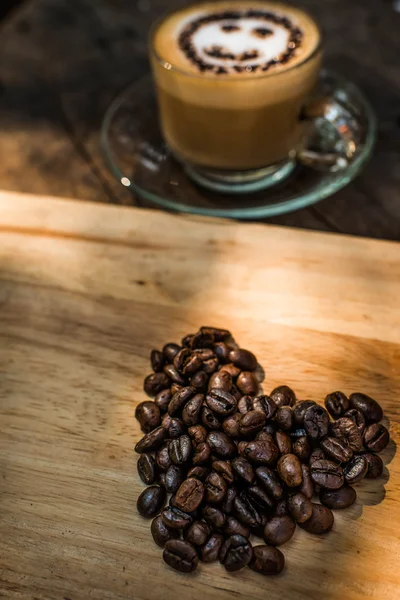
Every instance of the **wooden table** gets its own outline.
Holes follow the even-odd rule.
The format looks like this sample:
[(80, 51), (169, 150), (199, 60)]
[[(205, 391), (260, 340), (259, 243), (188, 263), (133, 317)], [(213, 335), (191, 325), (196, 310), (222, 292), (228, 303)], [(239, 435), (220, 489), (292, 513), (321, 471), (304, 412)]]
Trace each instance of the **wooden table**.
[[(105, 168), (99, 149), (99, 129), (102, 116), (111, 99), (128, 84), (148, 71), (145, 39), (151, 22), (168, 8), (185, 4), (186, 0), (64, 0), (26, 0), (23, 7), (13, 12), (0, 26), (0, 184), (2, 188), (35, 193), (75, 197), (119, 204), (131, 204), (135, 202), (131, 194), (114, 181)], [(375, 155), (360, 178), (331, 198), (313, 207), (271, 220), (278, 224), (400, 240), (400, 73), (398, 33), (400, 29), (400, 15), (392, 10), (393, 2), (385, 0), (299, 0), (299, 4), (311, 10), (320, 21), (326, 33), (326, 64), (352, 79), (365, 91), (379, 117), (379, 137)]]
[[(125, 600), (195, 600), (199, 598), (252, 600), (399, 600), (400, 457), (395, 448), (400, 440), (400, 246), (393, 243), (271, 227), (177, 216), (151, 211), (0, 193), (0, 597), (15, 600)], [(382, 455), (387, 466), (381, 480), (367, 480), (357, 486), (358, 500), (348, 511), (336, 511), (334, 530), (327, 536), (315, 537), (301, 530), (283, 548), (288, 566), (279, 578), (265, 578), (247, 569), (232, 576), (218, 564), (202, 565), (194, 576), (185, 576), (168, 569), (150, 536), (149, 523), (136, 514), (135, 501), (143, 486), (136, 473), (133, 447), (141, 434), (133, 417), (135, 405), (144, 399), (142, 381), (149, 368), (149, 351), (196, 329), (203, 323), (231, 328), (238, 342), (254, 351), (265, 370), (264, 390), (285, 382), (293, 386), (299, 397), (322, 401), (327, 392), (363, 390), (380, 400), (388, 418), (392, 440)]]

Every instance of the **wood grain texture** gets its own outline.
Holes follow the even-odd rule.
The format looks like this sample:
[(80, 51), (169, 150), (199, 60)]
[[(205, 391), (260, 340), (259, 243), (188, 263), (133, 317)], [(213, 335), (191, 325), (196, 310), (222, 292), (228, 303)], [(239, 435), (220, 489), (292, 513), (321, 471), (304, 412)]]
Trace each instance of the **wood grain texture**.
[[(395, 448), (400, 439), (400, 246), (393, 243), (196, 218), (186, 218), (156, 212), (0, 192), (0, 597), (16, 599), (137, 600), (211, 598), (326, 600), (397, 600), (400, 583), (399, 567), (400, 461)], [(149, 368), (149, 351), (206, 323), (230, 328), (241, 345), (254, 350), (265, 370), (264, 390), (284, 382), (292, 385), (300, 397), (322, 401), (327, 391), (364, 391), (379, 399), (390, 422), (392, 441), (383, 456), (387, 465), (383, 479), (360, 483), (357, 503), (348, 511), (336, 512), (334, 531), (318, 539), (300, 530), (283, 549), (288, 563), (281, 577), (267, 579), (249, 570), (229, 575), (218, 565), (203, 565), (193, 577), (174, 572), (165, 565), (149, 533), (149, 522), (138, 516), (134, 503), (143, 486), (136, 474), (133, 446), (141, 434), (133, 416), (135, 405), (144, 399), (142, 381)]]

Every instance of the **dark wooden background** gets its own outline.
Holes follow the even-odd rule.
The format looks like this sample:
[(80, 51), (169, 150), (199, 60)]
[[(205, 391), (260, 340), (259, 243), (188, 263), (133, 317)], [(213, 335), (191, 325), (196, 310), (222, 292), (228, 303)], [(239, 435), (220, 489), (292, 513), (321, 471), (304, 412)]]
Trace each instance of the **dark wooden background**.
[[(151, 21), (169, 8), (188, 3), (181, 0), (17, 0), (2, 0), (0, 13), (0, 187), (4, 189), (72, 197), (119, 204), (135, 204), (134, 197), (119, 185), (106, 170), (99, 149), (99, 128), (105, 109), (114, 96), (127, 85), (147, 72), (146, 37)], [(379, 118), (378, 143), (373, 157), (360, 177), (334, 196), (310, 208), (270, 220), (277, 224), (400, 240), (400, 13), (395, 11), (393, 2), (384, 0), (299, 0), (296, 4), (306, 7), (320, 20), (326, 35), (326, 64), (355, 81), (369, 98)]]

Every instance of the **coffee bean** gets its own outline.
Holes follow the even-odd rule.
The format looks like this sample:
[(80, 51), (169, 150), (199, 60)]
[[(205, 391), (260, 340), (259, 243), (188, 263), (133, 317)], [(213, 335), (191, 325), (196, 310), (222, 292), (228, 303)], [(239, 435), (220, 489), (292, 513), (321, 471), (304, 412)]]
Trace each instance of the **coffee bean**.
[[(218, 359), (219, 359), (220, 363), (225, 363), (229, 362), (229, 354), (232, 348), (229, 347), (226, 343), (222, 342), (219, 342), (214, 344), (213, 349), (214, 352)], [(212, 387), (216, 387), (218, 386), (214, 386)]]
[(371, 453), (367, 453), (364, 455), (367, 461), (368, 465), (368, 470), (366, 476), (368, 478), (374, 479), (380, 477), (382, 474), (384, 466), (381, 458), (377, 455)]
[(168, 408), (168, 413), (170, 416), (174, 416), (178, 414), (183, 408), (188, 401), (193, 397), (196, 392), (195, 388), (191, 386), (181, 388), (177, 393), (175, 393), (170, 402)]
[(307, 436), (302, 436), (298, 438), (293, 442), (293, 453), (303, 462), (307, 462), (311, 456), (312, 448), (309, 440)]
[(299, 489), (299, 491), (305, 495), (308, 499), (312, 498), (314, 494), (315, 488), (311, 475), (310, 469), (307, 465), (303, 464), (301, 465), (303, 477), (303, 481)]
[(209, 390), (216, 389), (221, 389), (229, 393), (232, 388), (232, 377), (228, 372), (224, 371), (217, 371), (210, 376), (208, 387)]
[(279, 451), (277, 447), (273, 442), (263, 441), (259, 441), (247, 442), (244, 452), (245, 457), (253, 463), (257, 465), (274, 465), (277, 460), (279, 455)]
[(152, 518), (156, 516), (160, 511), (164, 505), (166, 498), (166, 494), (165, 489), (161, 487), (156, 485), (151, 486), (146, 488), (139, 496), (137, 502), (137, 509), (140, 515), (146, 518)]
[(339, 391), (330, 394), (326, 396), (325, 401), (325, 406), (332, 418), (337, 419), (343, 416), (346, 411), (350, 409), (350, 404), (349, 400), (346, 395)]
[(198, 392), (204, 392), (206, 389), (208, 384), (209, 378), (209, 377), (206, 372), (202, 370), (198, 370), (190, 379), (190, 385), (195, 388)]
[(236, 366), (245, 371), (254, 371), (257, 366), (257, 360), (254, 354), (246, 349), (232, 349), (229, 355), (230, 361)]
[(175, 356), (172, 362), (176, 370), (183, 374), (183, 368), (186, 361), (189, 357), (190, 357), (191, 353), (190, 349), (186, 347), (182, 347)]
[(232, 337), (232, 335), (229, 330), (221, 328), (211, 327), (207, 326), (203, 326), (200, 328), (200, 332), (204, 334), (211, 335), (212, 335), (215, 341), (217, 342), (221, 342), (228, 339)]
[(359, 410), (363, 415), (367, 423), (372, 423), (381, 421), (383, 417), (383, 412), (381, 406), (373, 399), (366, 394), (358, 393), (353, 393), (350, 397), (350, 407)]
[(182, 346), (184, 346), (190, 348), (192, 340), (194, 336), (194, 334), (188, 334), (184, 336), (181, 341)]
[(280, 428), (286, 431), (291, 429), (293, 424), (293, 412), (290, 406), (282, 406), (278, 408), (278, 409), (275, 415), (275, 421)]
[(275, 508), (274, 515), (275, 516), (279, 517), (286, 516), (288, 515), (287, 500), (285, 497), (277, 501)]
[(147, 433), (159, 426), (161, 422), (161, 418), (160, 411), (157, 405), (152, 401), (144, 401), (139, 404), (136, 408), (135, 412), (135, 416), (139, 423), (143, 432)]
[(210, 459), (211, 455), (211, 451), (210, 446), (206, 443), (201, 443), (196, 446), (195, 451), (192, 457), (192, 461), (193, 465), (203, 465), (207, 463)]
[(242, 493), (236, 497), (233, 503), (233, 512), (236, 517), (243, 525), (251, 528), (259, 526), (262, 522), (261, 517), (259, 513), (250, 502), (246, 495)]
[(255, 472), (259, 482), (272, 499), (278, 500), (282, 497), (283, 493), (283, 488), (280, 480), (274, 471), (269, 468), (265, 466), (261, 466), (256, 469)]
[(279, 476), (285, 484), (289, 487), (296, 487), (302, 485), (303, 478), (301, 464), (298, 458), (293, 454), (286, 454), (279, 459), (277, 467)]
[(232, 363), (228, 363), (230, 364), (225, 364), (220, 368), (220, 372), (226, 372), (230, 374), (232, 378), (232, 380), (236, 380), (241, 371), (239, 367), (236, 366)]
[(158, 392), (154, 399), (154, 404), (159, 407), (160, 413), (164, 413), (167, 411), (169, 403), (172, 397), (171, 389), (167, 388)]
[[(168, 364), (163, 366), (163, 374), (165, 374), (170, 381), (179, 385), (184, 386), (185, 384), (185, 380), (184, 378), (175, 367), (171, 364)], [(164, 384), (163, 388), (166, 387)]]
[(237, 535), (241, 535), (245, 537), (249, 537), (250, 533), (250, 529), (242, 524), (234, 517), (230, 515), (231, 516), (227, 516), (224, 528), (224, 534), (228, 536)]
[(242, 371), (238, 377), (236, 384), (238, 388), (242, 393), (247, 395), (254, 396), (257, 394), (259, 388), (259, 384), (257, 379), (254, 373), (250, 371)]
[(209, 505), (205, 505), (202, 510), (202, 515), (204, 520), (215, 530), (221, 530), (225, 524), (226, 516), (221, 509), (214, 506)]
[(151, 533), (154, 541), (158, 546), (163, 547), (165, 546), (166, 542), (172, 539), (176, 539), (180, 536), (178, 530), (169, 528), (164, 524), (160, 515), (153, 519), (151, 526)]
[(185, 361), (182, 368), (182, 373), (184, 377), (189, 377), (199, 370), (203, 363), (202, 357), (198, 354), (192, 353)]
[(198, 425), (193, 426), (188, 429), (188, 433), (192, 440), (195, 445), (205, 442), (208, 434), (207, 429), (202, 425), (198, 424)]
[(161, 487), (165, 488), (165, 484), (166, 474), (165, 472), (160, 472), (158, 478), (158, 482)]
[(205, 481), (206, 501), (211, 504), (218, 504), (222, 502), (226, 494), (227, 490), (227, 486), (225, 481), (220, 474), (214, 471), (212, 471)]
[(220, 474), (228, 485), (232, 484), (234, 480), (234, 474), (231, 462), (221, 460), (217, 460), (212, 463), (213, 470)]
[(187, 473), (187, 478), (193, 477), (200, 480), (200, 481), (204, 481), (209, 474), (211, 470), (207, 467), (199, 466), (195, 466), (190, 469)]
[(217, 370), (219, 365), (218, 360), (216, 357), (204, 361), (202, 366), (202, 370), (209, 376), (213, 374)]
[(287, 502), (287, 506), (290, 514), (294, 521), (298, 523), (303, 523), (311, 517), (312, 513), (312, 503), (305, 495), (300, 492), (289, 496)]
[(207, 437), (207, 442), (210, 447), (212, 452), (218, 456), (224, 458), (230, 458), (236, 454), (236, 447), (234, 443), (230, 437), (223, 432), (215, 431), (211, 431)]
[(364, 434), (364, 445), (369, 451), (374, 452), (380, 452), (386, 447), (389, 442), (390, 437), (388, 431), (382, 424), (378, 423), (373, 423), (366, 428)]
[(275, 507), (274, 501), (272, 500), (264, 489), (257, 485), (252, 485), (246, 490), (246, 494), (248, 499), (259, 512), (261, 511), (261, 516), (266, 510), (268, 513), (272, 513)]
[[(291, 454), (292, 452), (292, 443), (290, 438), (288, 434), (282, 431), (277, 431), (275, 435), (275, 441), (279, 451), (281, 455), (286, 454)], [(281, 407), (284, 408), (286, 407)]]
[(161, 426), (148, 433), (136, 444), (135, 449), (136, 453), (147, 453), (155, 451), (161, 447), (168, 435), (168, 432)]
[(344, 477), (342, 468), (332, 461), (324, 459), (325, 460), (315, 460), (310, 466), (311, 476), (314, 483), (328, 489), (336, 489), (342, 486), (344, 482)]
[(201, 417), (201, 421), (204, 426), (209, 429), (218, 430), (222, 427), (220, 422), (216, 416), (208, 407), (209, 406), (203, 406), (202, 408)]
[(355, 452), (361, 451), (362, 445), (362, 438), (360, 433), (356, 425), (353, 420), (345, 417), (342, 417), (335, 422), (331, 426), (333, 435), (338, 438), (344, 440), (351, 449)]
[(190, 343), (190, 347), (193, 349), (199, 348), (200, 349), (208, 348), (212, 348), (214, 344), (215, 339), (214, 334), (210, 328), (204, 328), (193, 336)]
[(262, 429), (262, 430), (258, 432), (255, 438), (256, 441), (266, 441), (270, 443), (275, 443), (275, 439), (276, 435), (280, 432), (276, 431), (272, 432), (274, 433), (267, 432), (267, 429), (268, 423), (267, 426)]
[(170, 458), (168, 449), (168, 445), (166, 445), (157, 451), (156, 456), (156, 461), (158, 468), (162, 471), (167, 471), (170, 466), (171, 466), (172, 462)]
[[(172, 439), (175, 439), (182, 436), (186, 434), (187, 428), (183, 421), (176, 417), (172, 417), (174, 418), (170, 418), (169, 425), (167, 428), (169, 437)], [(166, 418), (170, 415), (165, 415), (164, 418)]]
[(261, 395), (254, 398), (253, 403), (253, 410), (257, 410), (265, 413), (267, 420), (271, 419), (277, 411), (277, 406), (275, 402), (270, 397), (265, 395)]
[(158, 372), (162, 370), (165, 360), (163, 353), (157, 350), (152, 350), (150, 357), (151, 364), (153, 371)]
[(238, 494), (238, 492), (237, 488), (233, 487), (228, 487), (226, 495), (224, 500), (221, 506), (222, 510), (226, 515), (230, 515), (232, 513), (234, 501)]
[(167, 343), (163, 348), (163, 353), (165, 358), (168, 362), (172, 362), (175, 356), (179, 351), (181, 347), (177, 344), (173, 343)]
[(310, 467), (312, 463), (317, 460), (322, 460), (326, 458), (324, 451), (320, 448), (315, 448), (311, 454), (309, 461), (309, 463)]
[(153, 373), (147, 376), (144, 382), (144, 391), (148, 396), (153, 397), (159, 392), (164, 389), (169, 387), (170, 383), (169, 378), (165, 374), (161, 372), (162, 373)]
[(172, 397), (185, 386), (179, 385), (176, 383), (172, 383), (172, 384), (170, 388), (172, 395)]
[(238, 571), (248, 565), (252, 557), (252, 547), (248, 539), (241, 535), (235, 534), (237, 535), (230, 536), (224, 543), (221, 548), (219, 556), (221, 564), (223, 565), (228, 572)]
[(352, 485), (361, 481), (366, 476), (368, 469), (368, 464), (367, 460), (364, 455), (355, 455), (350, 462), (343, 467), (343, 471), (345, 479), (347, 483)]
[(233, 438), (239, 437), (239, 430), (241, 419), (243, 415), (238, 412), (234, 414), (225, 418), (222, 423), (222, 428), (225, 433), (229, 436)]
[(205, 488), (202, 482), (194, 478), (189, 478), (182, 482), (177, 491), (175, 501), (177, 508), (185, 512), (190, 513), (196, 510), (200, 506), (205, 494)]
[(310, 518), (303, 523), (299, 523), (299, 526), (303, 529), (312, 534), (323, 534), (331, 530), (333, 526), (334, 522), (334, 518), (333, 514), (330, 509), (325, 506), (316, 503), (312, 503), (312, 514)]
[(313, 440), (317, 440), (324, 437), (328, 434), (329, 426), (329, 416), (326, 410), (322, 406), (316, 405), (308, 408), (304, 415), (304, 427), (308, 436)]
[(353, 457), (353, 452), (349, 446), (347, 445), (345, 441), (339, 438), (328, 437), (320, 441), (320, 444), (325, 453), (328, 458), (335, 460), (340, 463), (345, 463), (349, 461)]
[(243, 415), (240, 421), (239, 426), (239, 436), (246, 437), (253, 436), (254, 434), (262, 429), (266, 422), (266, 418), (265, 413), (258, 411), (252, 410)]
[(185, 573), (191, 573), (197, 568), (198, 562), (198, 556), (194, 547), (189, 543), (183, 540), (171, 540), (166, 542), (163, 554), (163, 559), (169, 566), (178, 571)]
[(203, 362), (216, 358), (215, 353), (214, 353), (212, 348), (198, 348), (192, 350), (192, 354), (195, 354), (199, 356)]
[(208, 539), (206, 543), (200, 548), (200, 559), (205, 563), (209, 563), (214, 562), (218, 559), (219, 555), (224, 539), (222, 535), (218, 533), (213, 533)]
[(271, 392), (270, 397), (275, 403), (278, 408), (284, 406), (294, 406), (296, 402), (296, 396), (293, 390), (289, 387), (285, 385), (282, 385), (277, 387)]
[(285, 543), (291, 539), (295, 533), (296, 525), (292, 518), (286, 515), (280, 517), (276, 516), (272, 517), (266, 524), (264, 528), (263, 537), (266, 543), (272, 546), (279, 546)]
[(207, 405), (216, 415), (220, 416), (225, 417), (231, 414), (236, 411), (237, 407), (237, 403), (235, 398), (228, 392), (222, 389), (215, 388), (210, 390), (206, 396), (206, 401)]
[(139, 475), (141, 479), (145, 484), (150, 485), (154, 483), (156, 479), (157, 475), (156, 463), (153, 457), (149, 454), (141, 454), (138, 460), (137, 465), (137, 470)]
[(178, 438), (172, 440), (169, 444), (169, 453), (171, 460), (174, 464), (180, 465), (185, 463), (189, 461), (192, 451), (192, 444), (189, 435), (183, 435)]
[(238, 457), (232, 460), (232, 468), (235, 473), (239, 479), (243, 480), (250, 484), (254, 481), (255, 473), (253, 468), (250, 462), (243, 457)]
[(203, 404), (204, 398), (204, 394), (195, 394), (184, 406), (182, 413), (182, 419), (185, 424), (189, 427), (193, 426), (199, 423), (201, 415), (201, 409)]
[(194, 521), (185, 532), (185, 540), (194, 545), (195, 546), (202, 546), (206, 541), (212, 532), (211, 527), (206, 523), (202, 521)]
[(365, 417), (364, 416), (359, 410), (355, 409), (351, 409), (347, 411), (346, 411), (344, 415), (344, 416), (353, 420), (357, 427), (361, 435), (363, 435), (366, 425)]
[(317, 404), (313, 401), (309, 400), (305, 400), (297, 403), (293, 409), (293, 417), (295, 425), (300, 428), (304, 426), (304, 420), (305, 412), (311, 407)]
[(320, 500), (322, 504), (330, 509), (344, 509), (349, 507), (355, 502), (357, 497), (356, 492), (351, 486), (345, 484), (339, 489), (335, 490), (321, 489), (319, 494)]
[(252, 410), (253, 410), (253, 399), (251, 396), (245, 395), (246, 396), (242, 396), (242, 397), (238, 402), (237, 408), (239, 412), (243, 415), (247, 413)]
[(248, 566), (258, 573), (265, 575), (277, 575), (283, 570), (285, 563), (284, 555), (276, 548), (272, 546), (263, 545), (253, 546), (253, 557)]
[(182, 469), (176, 465), (171, 465), (166, 472), (165, 477), (165, 488), (168, 493), (175, 494), (182, 483), (184, 479), (184, 475)]
[[(174, 529), (183, 529), (191, 524), (193, 520), (192, 516), (188, 514), (174, 506), (168, 506), (162, 511), (161, 516), (163, 523), (168, 527)], [(171, 504), (172, 499), (171, 497), (170, 502)]]

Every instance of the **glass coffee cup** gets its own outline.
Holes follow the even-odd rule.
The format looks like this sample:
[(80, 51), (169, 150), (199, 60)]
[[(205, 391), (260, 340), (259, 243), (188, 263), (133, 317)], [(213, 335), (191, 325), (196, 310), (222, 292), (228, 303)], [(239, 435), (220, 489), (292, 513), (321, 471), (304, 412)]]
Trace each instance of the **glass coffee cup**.
[[(284, 180), (293, 169), (304, 147), (307, 120), (301, 118), (316, 86), (322, 62), (322, 39), (320, 29), (312, 17), (301, 9), (284, 4), (272, 2), (234, 0), (195, 4), (167, 15), (153, 27), (150, 37), (150, 54), (158, 102), (161, 127), (164, 138), (174, 156), (184, 167), (189, 176), (203, 186), (219, 191), (240, 192), (260, 189)], [(337, 128), (340, 136), (340, 122)]]

